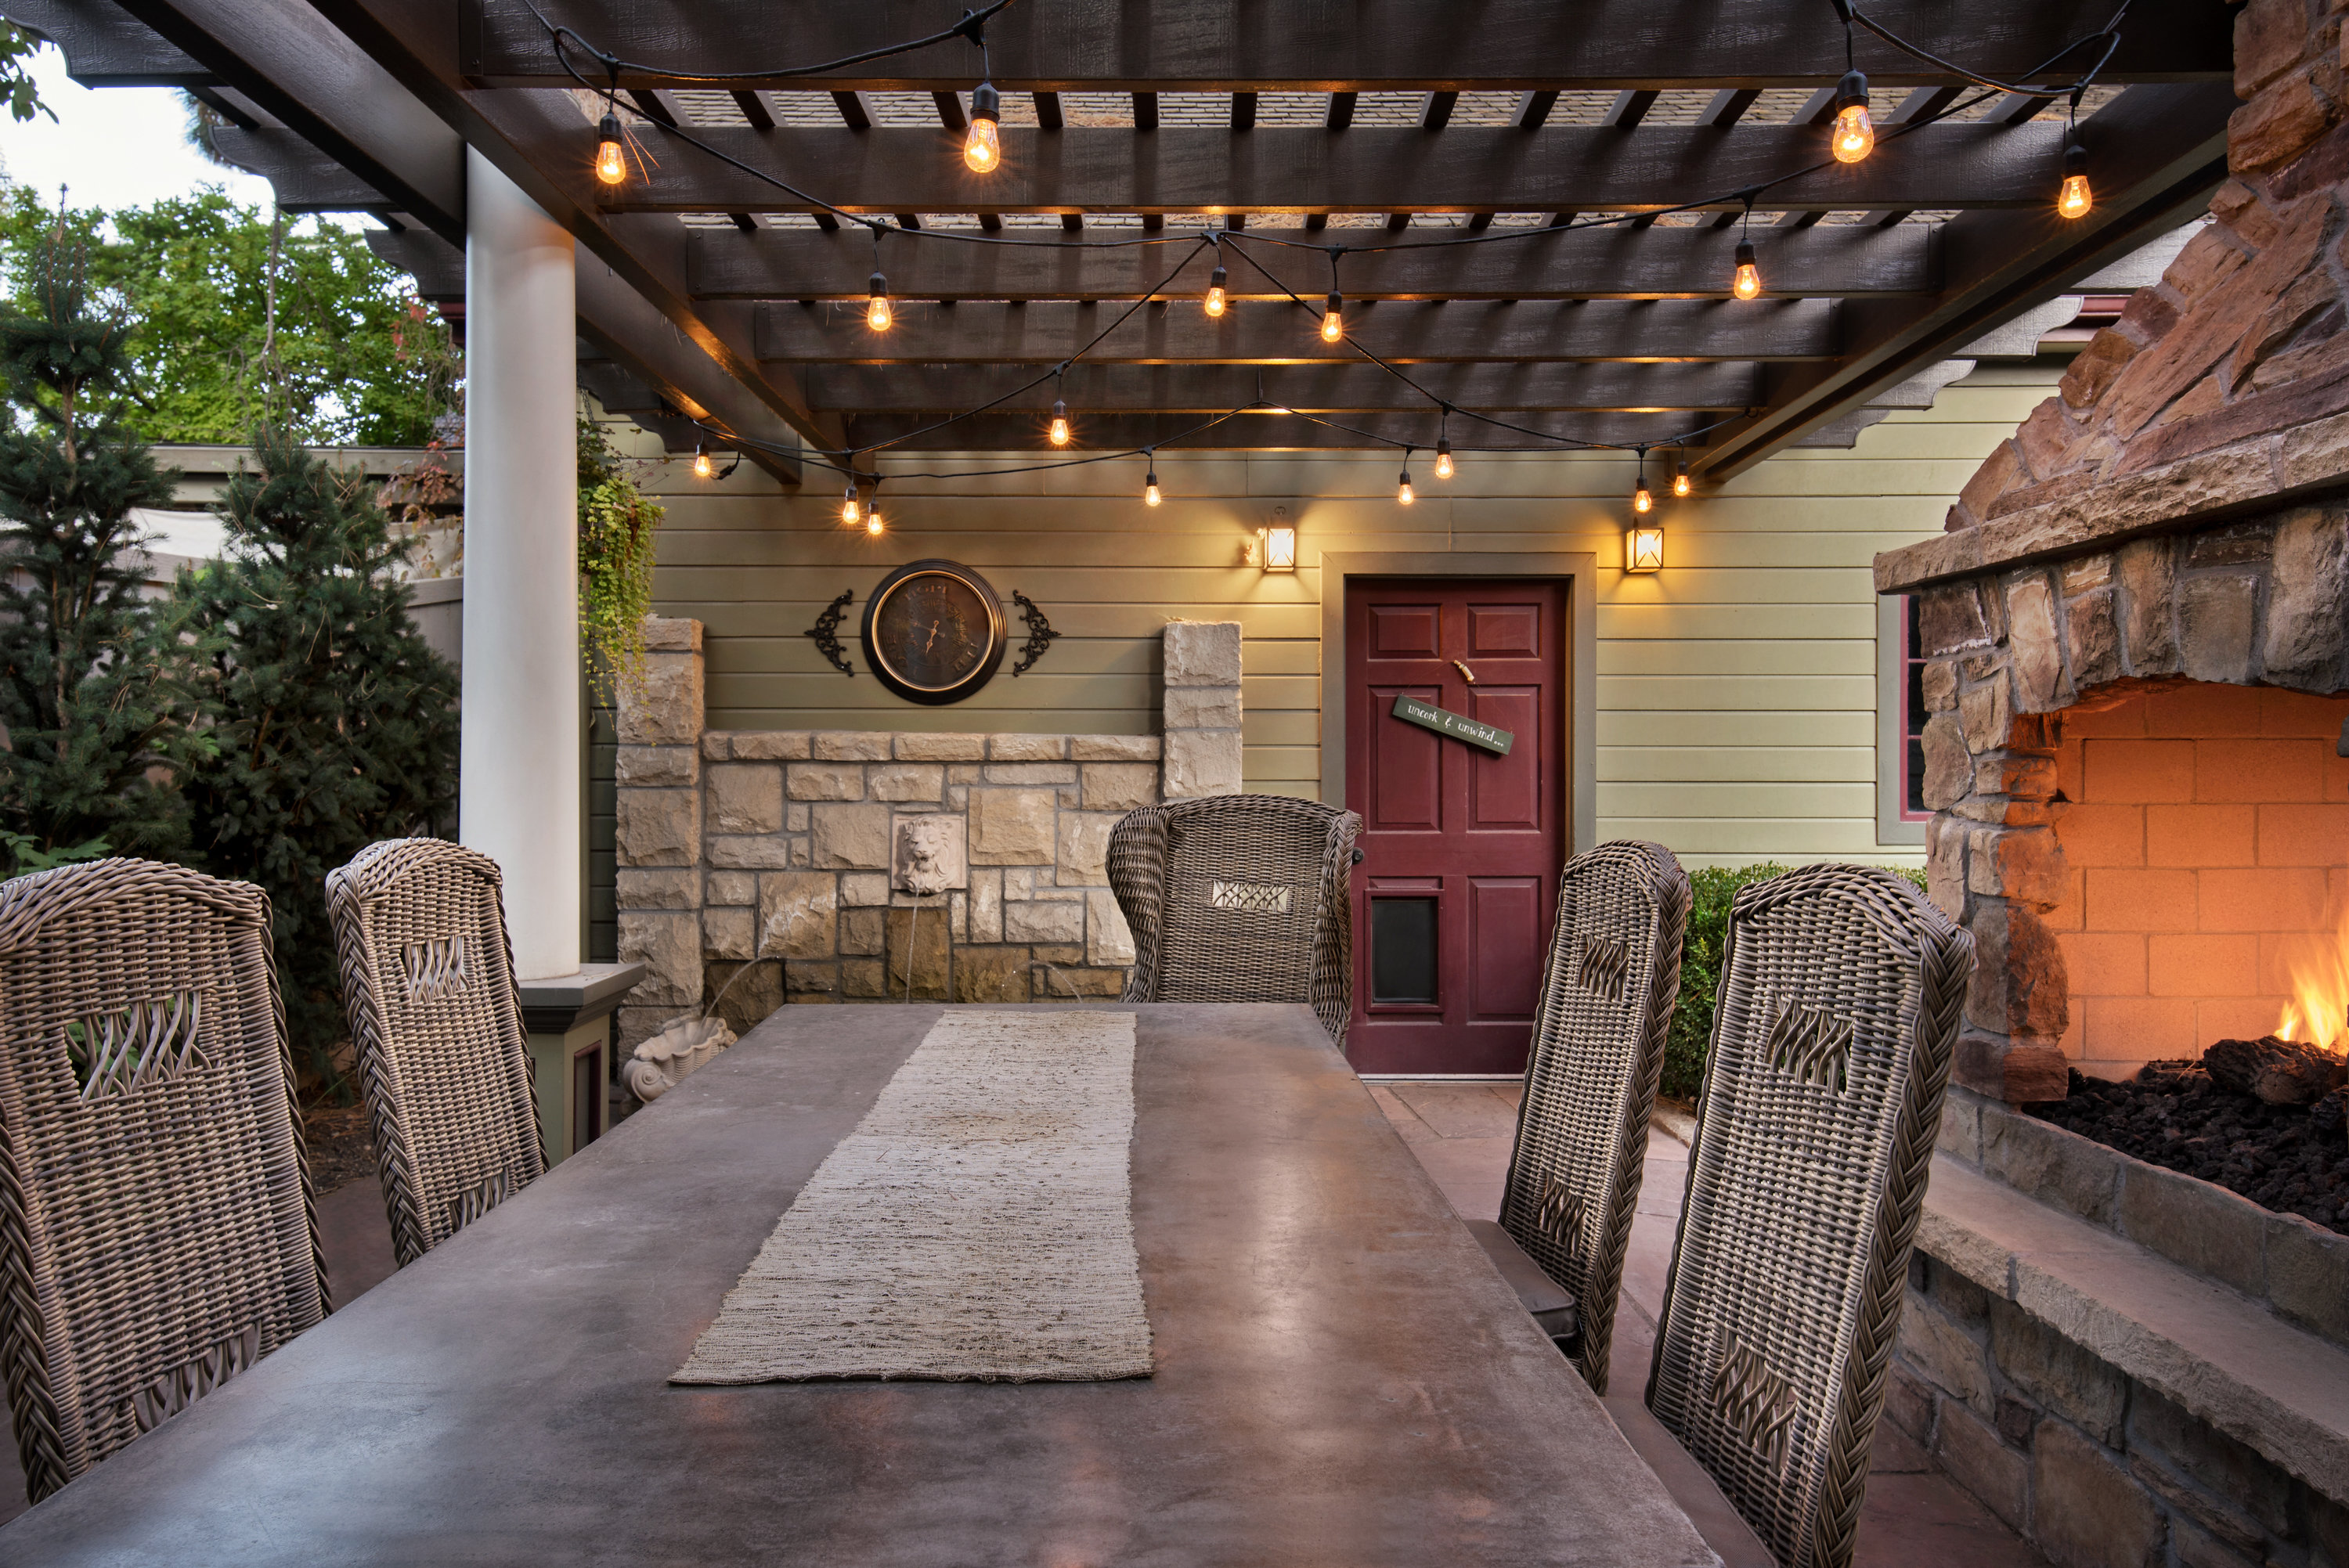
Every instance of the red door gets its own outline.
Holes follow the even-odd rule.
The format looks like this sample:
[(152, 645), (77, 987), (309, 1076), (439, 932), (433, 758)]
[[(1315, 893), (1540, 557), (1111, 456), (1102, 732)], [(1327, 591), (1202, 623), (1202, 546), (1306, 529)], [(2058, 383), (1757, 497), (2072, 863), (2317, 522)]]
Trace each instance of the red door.
[[(1559, 870), (1567, 851), (1566, 703), (1567, 583), (1551, 581), (1423, 580), (1347, 583), (1347, 802), (1363, 819), (1364, 863), (1355, 880), (1355, 1006), (1347, 1054), (1358, 1071), (1446, 1074), (1516, 1073), (1526, 1059)], [(1403, 695), (1512, 733), (1511, 749), (1500, 756), (1392, 715)]]

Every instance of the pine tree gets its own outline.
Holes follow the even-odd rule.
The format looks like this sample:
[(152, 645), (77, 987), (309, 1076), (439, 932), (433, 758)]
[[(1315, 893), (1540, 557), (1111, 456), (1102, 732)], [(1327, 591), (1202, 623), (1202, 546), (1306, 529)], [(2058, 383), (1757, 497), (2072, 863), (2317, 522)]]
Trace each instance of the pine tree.
[(184, 848), (187, 822), (176, 782), (207, 747), (200, 659), (171, 607), (141, 600), (135, 556), (141, 541), (131, 509), (169, 504), (177, 475), (160, 471), (125, 419), (133, 409), (126, 320), (92, 309), (82, 248), (58, 226), (28, 268), (20, 305), (0, 315), (0, 376), (5, 376), (10, 415), (0, 433), (0, 722), (7, 732), (0, 758), (0, 864), (12, 872), (103, 852), (171, 858)]
[(336, 954), (324, 902), (324, 876), (375, 839), (432, 831), (450, 812), (456, 790), (456, 672), (427, 645), (407, 612), (408, 590), (394, 573), (408, 546), (395, 538), (374, 490), (358, 474), (335, 469), (278, 428), (256, 436), (257, 471), (241, 471), (226, 489), (224, 559), (181, 577), (176, 593), (200, 628), (219, 637), (217, 751), (189, 780), (194, 846), (212, 873), (257, 882), (273, 899), (278, 965), (292, 1039), (321, 1076), (333, 1078), (326, 1053), (346, 1033), (338, 995)]

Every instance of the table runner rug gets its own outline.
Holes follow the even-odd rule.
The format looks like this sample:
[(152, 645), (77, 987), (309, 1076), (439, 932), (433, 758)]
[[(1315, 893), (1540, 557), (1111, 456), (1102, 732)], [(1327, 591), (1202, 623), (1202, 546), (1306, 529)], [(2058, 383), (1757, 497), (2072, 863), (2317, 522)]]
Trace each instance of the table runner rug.
[(970, 1012), (944, 1016), (891, 1079), (856, 1130), (831, 1151), (798, 1195), (671, 1383), (730, 1384), (817, 1378), (1101, 1380), (1151, 1375), (1151, 1334), (1143, 1308), (1129, 1202), (1135, 1016), (1130, 1013)]

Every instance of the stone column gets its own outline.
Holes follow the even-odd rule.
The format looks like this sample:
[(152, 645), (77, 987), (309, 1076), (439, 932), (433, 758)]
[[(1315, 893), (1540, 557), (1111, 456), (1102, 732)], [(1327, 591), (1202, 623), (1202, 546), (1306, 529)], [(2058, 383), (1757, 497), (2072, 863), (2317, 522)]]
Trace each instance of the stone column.
[(1164, 632), (1163, 797), (1169, 800), (1239, 792), (1242, 787), (1241, 675), (1241, 628), (1239, 623), (1174, 621)]
[(583, 749), (576, 607), (574, 242), (480, 153), (468, 150), (466, 547), (460, 750), (460, 839), (499, 861), (518, 979), (574, 973), (581, 965)]
[(619, 693), (616, 771), (617, 947), (621, 959), (644, 963), (647, 976), (629, 995), (619, 1014), (621, 1047), (629, 1049), (671, 1018), (701, 1004), (703, 989), (703, 736), (705, 707), (701, 624), (695, 620), (650, 617), (646, 624), (647, 665), (641, 689)]

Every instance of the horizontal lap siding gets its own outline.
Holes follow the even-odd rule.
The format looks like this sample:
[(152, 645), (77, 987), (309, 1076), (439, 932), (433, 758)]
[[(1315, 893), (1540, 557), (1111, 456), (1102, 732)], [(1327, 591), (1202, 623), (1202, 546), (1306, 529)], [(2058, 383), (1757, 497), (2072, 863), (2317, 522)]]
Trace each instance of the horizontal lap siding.
[[(1658, 504), (1667, 533), (1667, 570), (1632, 578), (1619, 572), (1632, 464), (1625, 455), (1463, 454), (1455, 480), (1436, 481), (1425, 453), (1413, 459), (1421, 501), (1408, 511), (1393, 504), (1394, 454), (1159, 454), (1164, 506), (1141, 506), (1138, 461), (960, 481), (891, 478), (883, 493), (891, 532), (878, 540), (838, 527), (836, 485), (812, 477), (803, 495), (783, 496), (747, 464), (724, 487), (696, 483), (675, 463), (650, 480), (672, 508), (659, 544), (658, 611), (705, 622), (710, 727), (1149, 733), (1157, 727), (1159, 630), (1168, 619), (1237, 620), (1244, 626), (1246, 780), (1255, 790), (1319, 793), (1321, 552), (1589, 551), (1598, 557), (1598, 807), (1600, 835), (1655, 838), (1694, 865), (1774, 859), (1919, 860), (1876, 845), (1874, 553), (1938, 532), (1953, 493), (2052, 386), (2054, 371), (1983, 371), (1945, 390), (1930, 412), (1902, 412), (1863, 432), (1857, 449), (1786, 452), (1709, 495)], [(1062, 634), (1033, 671), (1010, 678), (1023, 631), (1015, 617), (1005, 671), (968, 702), (930, 709), (892, 699), (865, 671), (854, 633), (868, 593), (888, 569), (926, 555), (973, 565), (1005, 596), (1026, 592)], [(1238, 549), (1278, 505), (1299, 529), (1303, 570), (1280, 577), (1239, 564)], [(857, 595), (842, 630), (855, 677), (830, 671), (804, 632), (843, 588)], [(926, 468), (985, 468), (991, 460), (937, 457)]]

